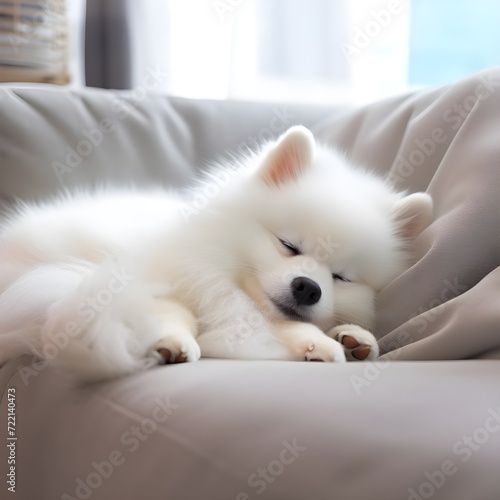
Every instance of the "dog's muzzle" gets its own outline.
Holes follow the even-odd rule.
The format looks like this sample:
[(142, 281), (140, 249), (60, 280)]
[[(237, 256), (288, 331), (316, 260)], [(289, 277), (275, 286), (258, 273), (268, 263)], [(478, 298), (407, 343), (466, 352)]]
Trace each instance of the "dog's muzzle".
[(270, 297), (271, 301), (278, 310), (287, 318), (291, 320), (298, 321), (309, 322), (311, 311), (309, 307), (319, 302), (322, 294), (321, 289), (317, 283), (309, 278), (305, 277), (295, 277), (290, 284), (289, 291), (283, 296), (279, 298)]
[(310, 306), (316, 304), (320, 300), (322, 292), (321, 289), (317, 283), (309, 278), (305, 277), (295, 277), (291, 283), (291, 288), (292, 294), (297, 306)]

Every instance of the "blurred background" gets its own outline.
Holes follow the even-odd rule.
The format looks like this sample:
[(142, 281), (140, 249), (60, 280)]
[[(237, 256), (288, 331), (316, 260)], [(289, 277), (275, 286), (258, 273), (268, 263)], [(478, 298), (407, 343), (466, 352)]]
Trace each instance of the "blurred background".
[(500, 3), (496, 0), (455, 1), (451, 0), (89, 0), (29, 0), (0, 1), (0, 81), (48, 82), (65, 85), (85, 85), (104, 88), (133, 89), (155, 74), (157, 82), (154, 90), (192, 98), (295, 101), (300, 102), (364, 103), (420, 87), (450, 83), (482, 69), (497, 65), (500, 58)]

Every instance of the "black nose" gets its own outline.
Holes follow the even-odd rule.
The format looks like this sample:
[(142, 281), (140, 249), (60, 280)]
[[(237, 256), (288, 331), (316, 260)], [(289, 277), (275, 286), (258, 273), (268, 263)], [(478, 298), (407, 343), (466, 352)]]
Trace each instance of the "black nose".
[(309, 306), (317, 303), (320, 299), (322, 293), (320, 288), (317, 283), (310, 279), (306, 277), (297, 277), (293, 279), (291, 285), (292, 293), (297, 305), (304, 305)]

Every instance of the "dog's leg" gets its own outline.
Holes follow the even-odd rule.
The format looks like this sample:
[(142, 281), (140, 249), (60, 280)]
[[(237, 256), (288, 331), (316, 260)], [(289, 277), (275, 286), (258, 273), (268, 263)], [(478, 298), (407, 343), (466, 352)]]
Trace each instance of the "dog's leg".
[(162, 362), (167, 363), (175, 363), (195, 361), (199, 359), (201, 354), (200, 348), (196, 340), (198, 334), (197, 323), (192, 313), (185, 307), (177, 302), (167, 299), (155, 299), (154, 308), (153, 312), (159, 320), (162, 328), (165, 332), (164, 336), (152, 347), (161, 355)]
[(286, 359), (296, 361), (314, 361), (337, 362), (345, 362), (346, 360), (343, 347), (340, 343), (324, 334), (319, 328), (312, 324), (292, 321), (274, 322), (273, 329), (273, 333), (277, 340), (286, 347)]
[(333, 328), (326, 334), (343, 345), (347, 360), (352, 361), (369, 360), (373, 360), (378, 357), (379, 351), (377, 341), (373, 334), (357, 325), (351, 324), (345, 324)]

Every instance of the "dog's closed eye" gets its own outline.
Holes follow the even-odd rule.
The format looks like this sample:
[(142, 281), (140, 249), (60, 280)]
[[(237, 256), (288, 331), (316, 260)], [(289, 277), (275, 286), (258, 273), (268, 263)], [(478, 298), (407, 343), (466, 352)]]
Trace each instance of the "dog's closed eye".
[(285, 249), (290, 252), (290, 255), (300, 255), (301, 253), (300, 249), (295, 245), (288, 241), (281, 238), (277, 238)]
[(335, 282), (336, 281), (340, 281), (345, 283), (349, 283), (352, 281), (350, 280), (344, 276), (340, 274), (334, 273), (333, 272), (332, 276)]

